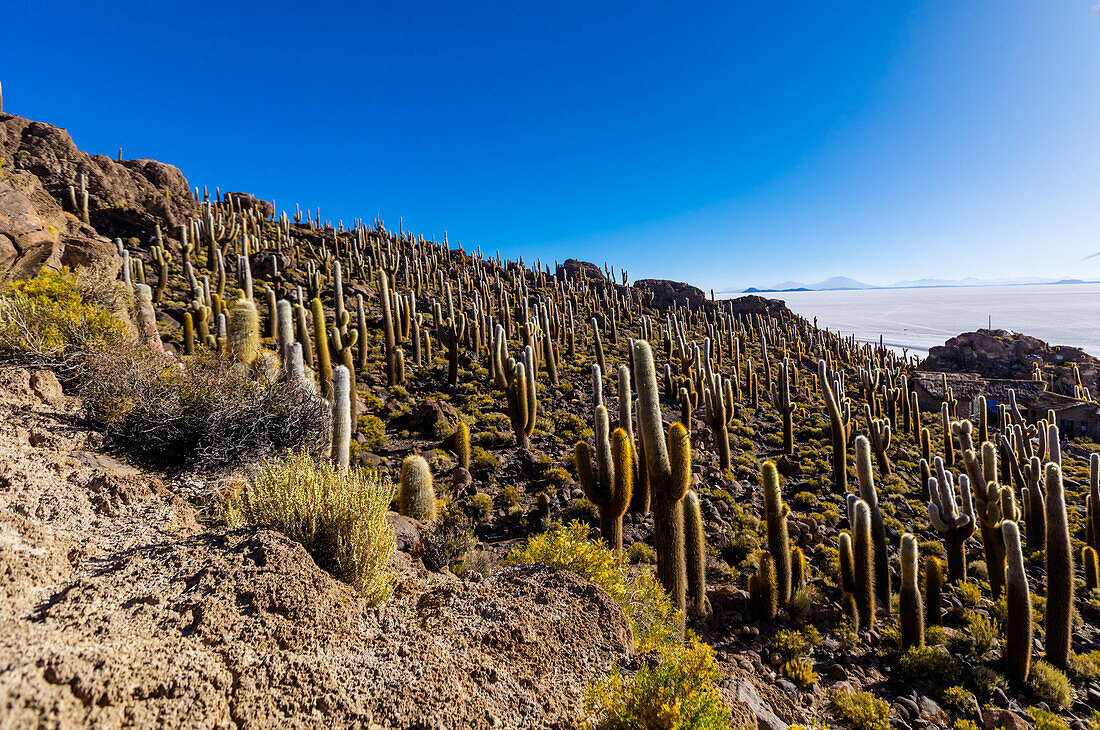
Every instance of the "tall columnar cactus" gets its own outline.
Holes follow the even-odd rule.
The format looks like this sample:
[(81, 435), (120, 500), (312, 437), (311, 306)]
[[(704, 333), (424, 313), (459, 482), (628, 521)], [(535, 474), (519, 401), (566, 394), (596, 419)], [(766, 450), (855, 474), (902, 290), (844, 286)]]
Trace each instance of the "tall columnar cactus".
[(942, 562), (935, 556), (927, 556), (925, 560), (925, 618), (928, 625), (940, 626), (942, 621), (942, 591), (944, 580)]
[(398, 384), (396, 356), (396, 341), (394, 319), (388, 277), (384, 270), (379, 270), (378, 274), (379, 278), (378, 288), (381, 307), (384, 338), (384, 352), (386, 363), (387, 384), (391, 387)]
[(891, 596), (891, 580), (885, 528), (873, 476), (871, 460), (871, 445), (867, 438), (861, 435), (856, 438), (856, 467), (860, 496), (870, 512), (871, 524), (871, 532), (875, 550), (875, 576), (876, 594), (886, 613), (890, 614)]
[[(854, 595), (856, 583), (854, 556), (854, 550), (850, 533), (846, 531), (840, 533), (838, 539), (838, 546), (841, 582), (842, 591)], [(852, 524), (854, 525), (854, 518)]]
[(637, 340), (634, 344), (634, 381), (639, 397), (638, 411), (639, 427), (649, 475), (654, 515), (654, 533), (658, 562), (658, 577), (678, 608), (682, 611), (686, 608), (686, 569), (684, 555), (682, 500), (691, 483), (691, 448), (688, 433), (682, 424), (676, 423), (669, 428), (666, 442), (660, 409), (659, 394), (652, 352), (647, 341)]
[(432, 521), (437, 519), (437, 503), (431, 471), (425, 459), (417, 453), (406, 457), (402, 462), (397, 499), (399, 513), (420, 521)]
[(1065, 667), (1068, 663), (1071, 649), (1074, 589), (1074, 574), (1073, 555), (1067, 518), (1065, 498), (1060, 467), (1053, 463), (1047, 463), (1044, 477), (1046, 497), (1046, 538), (1045, 559), (1047, 586), (1046, 609), (1046, 660), (1059, 667)]
[(957, 504), (953, 477), (944, 467), (943, 460), (937, 456), (935, 462), (938, 476), (929, 479), (929, 491), (931, 495), (928, 508), (929, 519), (933, 527), (943, 533), (948, 562), (948, 570), (950, 578), (955, 583), (965, 581), (967, 573), (965, 550), (965, 543), (973, 534), (976, 529), (968, 477), (962, 474), (959, 479), (963, 508), (961, 513)]
[(861, 500), (855, 504), (854, 514), (855, 518), (853, 535), (855, 586), (855, 597), (858, 608), (860, 626), (864, 629), (873, 629), (875, 625), (874, 560), (874, 551), (870, 511), (867, 504)]
[(251, 367), (256, 360), (260, 353), (259, 315), (255, 305), (252, 300), (244, 296), (243, 291), (241, 295), (235, 302), (229, 313), (227, 328), (227, 349), (230, 357), (246, 366)]
[(316, 357), (316, 361), (322, 396), (327, 399), (331, 399), (333, 392), (333, 369), (328, 344), (325, 316), (322, 301), (318, 298), (314, 298), (311, 302), (311, 306), (314, 334), (314, 349)]
[(800, 590), (806, 587), (809, 577), (809, 567), (808, 562), (802, 549), (798, 545), (791, 547), (792, 600), (795, 593)]
[(338, 468), (348, 468), (350, 458), (350, 445), (352, 433), (351, 400), (351, 373), (344, 366), (337, 366), (334, 372), (333, 381), (333, 395), (331, 403), (332, 432), (331, 459)]
[(471, 457), (470, 434), (469, 426), (464, 421), (459, 420), (457, 424), (454, 438), (455, 452), (458, 458), (458, 466), (467, 470), (471, 469)]
[(635, 437), (633, 421), (633, 400), (630, 368), (626, 365), (621, 365), (618, 371), (618, 403), (619, 425), (627, 434), (635, 450), (634, 467), (634, 486), (632, 492), (630, 511), (640, 514), (648, 514), (650, 507), (650, 498), (648, 480), (644, 456), (640, 451), (640, 443)]
[(892, 439), (891, 425), (887, 419), (878, 419), (873, 417), (870, 405), (865, 405), (865, 415), (868, 431), (868, 439), (874, 452), (880, 473), (884, 477), (892, 473), (891, 463), (888, 454)]
[(918, 581), (918, 547), (916, 537), (911, 534), (906, 534), (901, 537), (900, 556), (901, 581), (899, 607), (902, 644), (905, 648), (924, 646), (924, 611)]
[(789, 455), (794, 454), (793, 420), (794, 406), (790, 394), (790, 358), (785, 358), (779, 364), (778, 378), (772, 389), (772, 398), (773, 404), (782, 417), (783, 429), (783, 453)]
[(833, 488), (836, 493), (847, 493), (847, 424), (850, 419), (850, 409), (842, 393), (835, 393), (824, 359), (818, 361), (818, 375), (819, 385), (829, 413), (833, 454)]
[(941, 421), (943, 436), (943, 459), (945, 464), (950, 468), (955, 466), (955, 454), (951, 426), (951, 417), (948, 402), (941, 403)]
[(506, 377), (506, 393), (509, 417), (512, 424), (518, 446), (522, 449), (530, 449), (530, 438), (534, 431), (537, 413), (537, 405), (533, 348), (529, 345), (524, 348), (522, 362), (509, 361), (507, 366), (508, 370)]
[(1006, 608), (1004, 659), (1007, 678), (1017, 687), (1025, 686), (1029, 675), (1034, 631), (1031, 597), (1025, 570), (1018, 523), (1007, 520), (1001, 523), (1001, 530), (1006, 550), (1007, 563), (1006, 586)]
[(1088, 516), (1092, 534), (1091, 546), (1100, 552), (1100, 454), (1094, 452), (1090, 458), (1090, 491), (1088, 503), (1090, 508)]
[[(963, 459), (974, 494), (975, 504), (975, 516), (980, 526), (988, 571), (991, 592), (994, 599), (998, 598), (1004, 590), (1005, 572), (1005, 547), (1000, 526), (1003, 520), (1018, 521), (1020, 516), (1011, 487), (1002, 487), (997, 482), (998, 475), (996, 450), (991, 442), (983, 442), (980, 460), (972, 449), (963, 450)], [(970, 422), (962, 422), (968, 426)]]
[(789, 603), (792, 591), (791, 566), (791, 550), (789, 542), (787, 519), (790, 511), (788, 505), (783, 502), (778, 472), (773, 462), (766, 462), (763, 466), (762, 475), (768, 548), (774, 562), (776, 576), (778, 601), (782, 606)]
[(688, 490), (683, 501), (686, 569), (687, 575), (687, 606), (689, 615), (698, 618), (710, 615), (710, 607), (706, 589), (706, 565), (705, 560), (706, 552), (705, 533), (698, 496), (694, 491)]
[(731, 469), (731, 457), (728, 428), (733, 416), (732, 404), (726, 399), (722, 376), (716, 374), (712, 376), (703, 375), (708, 381), (704, 390), (704, 408), (714, 441), (719, 454), (719, 465), (724, 472)]
[(1085, 545), (1082, 549), (1082, 561), (1085, 577), (1085, 586), (1086, 592), (1091, 592), (1100, 587), (1100, 564), (1098, 564), (1098, 554), (1096, 550), (1090, 546)]
[(601, 405), (597, 407), (595, 434), (596, 446), (596, 467), (593, 468), (591, 450), (587, 442), (579, 441), (575, 446), (575, 461), (579, 480), (586, 497), (596, 505), (599, 513), (601, 534), (610, 547), (621, 552), (622, 548), (622, 518), (630, 502), (633, 483), (633, 450), (625, 431), (619, 428), (609, 435), (608, 413), (605, 406)]
[(749, 584), (750, 603), (754, 614), (760, 619), (769, 622), (773, 622), (777, 619), (779, 604), (774, 561), (770, 553), (765, 553), (760, 556), (758, 572), (750, 577)]

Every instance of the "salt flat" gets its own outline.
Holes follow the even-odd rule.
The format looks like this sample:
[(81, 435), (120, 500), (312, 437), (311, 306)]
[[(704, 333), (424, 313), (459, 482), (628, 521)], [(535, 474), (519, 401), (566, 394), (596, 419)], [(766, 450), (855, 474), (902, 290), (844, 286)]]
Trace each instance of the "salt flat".
[(859, 341), (877, 341), (882, 334), (885, 343), (897, 349), (908, 348), (910, 353), (924, 355), (929, 349), (960, 333), (987, 327), (991, 318), (993, 327), (1027, 334), (1054, 344), (1076, 346), (1100, 357), (1100, 283), (1082, 284), (855, 290), (841, 291), (766, 293), (761, 296), (783, 299), (792, 311), (811, 320), (816, 316), (819, 326), (854, 334)]

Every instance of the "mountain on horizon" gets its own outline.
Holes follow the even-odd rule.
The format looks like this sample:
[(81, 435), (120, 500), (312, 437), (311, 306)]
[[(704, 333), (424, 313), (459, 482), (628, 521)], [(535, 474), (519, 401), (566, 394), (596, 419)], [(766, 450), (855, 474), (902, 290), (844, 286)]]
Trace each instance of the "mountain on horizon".
[[(1008, 277), (992, 279), (979, 279), (971, 276), (959, 279), (945, 279), (929, 278), (899, 281), (892, 284), (882, 286), (869, 284), (843, 276), (836, 276), (814, 284), (807, 284), (791, 281), (787, 281), (768, 288), (750, 287), (736, 293), (756, 293), (810, 291), (830, 291), (897, 288), (926, 288), (1035, 285), (1088, 283), (1088, 281), (1074, 278)], [(732, 291), (720, 293), (735, 293)]]

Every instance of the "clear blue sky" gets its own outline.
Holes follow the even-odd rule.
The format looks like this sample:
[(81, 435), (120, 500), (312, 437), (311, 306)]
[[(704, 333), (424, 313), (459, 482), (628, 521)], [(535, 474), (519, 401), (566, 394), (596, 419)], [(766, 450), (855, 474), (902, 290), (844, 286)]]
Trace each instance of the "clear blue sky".
[(194, 184), (250, 191), (292, 211), (296, 201), (333, 220), (380, 215), (394, 228), (400, 215), (410, 230), (533, 260), (578, 257), (625, 266), (633, 277), (675, 278), (718, 289), (847, 275), (877, 283), (920, 277), (1073, 276), (1100, 278), (1100, 259), (1080, 260), (1100, 249), (1100, 17), (1092, 17), (1094, 0), (939, 0), (932, 2), (554, 2), (222, 3), (80, 2), (10, 2), (0, 13), (7, 61), (0, 65), (6, 111), (67, 127), (83, 150), (174, 162)]

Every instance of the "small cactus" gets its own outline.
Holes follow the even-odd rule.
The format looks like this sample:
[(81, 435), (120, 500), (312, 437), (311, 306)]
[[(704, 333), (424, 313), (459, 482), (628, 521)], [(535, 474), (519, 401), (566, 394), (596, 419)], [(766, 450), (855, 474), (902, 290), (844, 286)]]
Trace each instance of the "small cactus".
[(870, 512), (866, 503), (861, 500), (855, 504), (855, 517), (853, 538), (855, 585), (855, 596), (859, 611), (860, 624), (863, 629), (873, 629), (875, 624), (874, 559), (874, 548)]
[(686, 569), (688, 582), (687, 591), (687, 604), (689, 615), (696, 618), (701, 618), (710, 614), (710, 607), (706, 592), (706, 549), (705, 534), (698, 495), (689, 489), (683, 501)]
[(402, 462), (397, 499), (398, 503), (398, 513), (422, 521), (434, 521), (437, 517), (437, 502), (431, 472), (427, 462), (422, 456), (415, 454), (406, 457)]
[(941, 561), (935, 556), (927, 556), (925, 560), (925, 620), (928, 625), (940, 626), (942, 622), (942, 591), (944, 583), (943, 566)]

